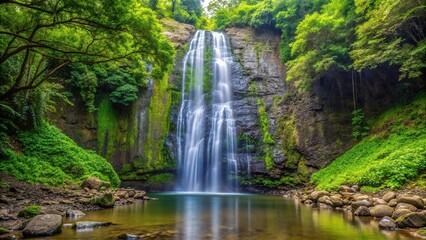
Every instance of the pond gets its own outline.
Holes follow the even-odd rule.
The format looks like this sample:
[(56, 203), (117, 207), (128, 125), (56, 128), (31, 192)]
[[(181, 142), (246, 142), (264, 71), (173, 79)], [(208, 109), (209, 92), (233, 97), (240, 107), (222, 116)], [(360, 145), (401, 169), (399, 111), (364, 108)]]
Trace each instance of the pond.
[[(244, 239), (257, 240), (292, 239), (296, 240), (315, 239), (339, 240), (344, 239), (412, 239), (408, 232), (402, 231), (380, 231), (377, 226), (378, 222), (370, 217), (354, 217), (341, 211), (311, 208), (292, 200), (287, 200), (277, 196), (258, 195), (194, 194), (163, 193), (149, 195), (159, 200), (140, 202), (132, 205), (92, 212), (87, 212), (86, 216), (78, 219), (78, 221), (112, 221), (114, 225), (91, 230), (77, 231), (70, 229), (66, 229), (59, 235), (42, 239), (114, 239), (119, 235), (125, 233), (143, 235), (148, 239)], [(74, 222), (67, 218), (66, 222)]]

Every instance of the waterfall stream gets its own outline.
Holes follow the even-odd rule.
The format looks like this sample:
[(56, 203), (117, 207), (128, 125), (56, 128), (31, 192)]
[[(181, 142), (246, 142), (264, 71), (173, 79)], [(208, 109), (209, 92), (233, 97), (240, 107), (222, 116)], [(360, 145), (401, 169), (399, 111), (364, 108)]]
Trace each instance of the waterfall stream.
[[(233, 115), (232, 102), (231, 67), (233, 62), (228, 43), (223, 33), (200, 31), (196, 33), (184, 58), (182, 82), (182, 101), (179, 113), (177, 125), (178, 160), (178, 185), (177, 190), (181, 191), (202, 192), (237, 192), (236, 176), (238, 172), (238, 166), (236, 158), (236, 138), (235, 121)], [(205, 71), (206, 65), (209, 71)]]

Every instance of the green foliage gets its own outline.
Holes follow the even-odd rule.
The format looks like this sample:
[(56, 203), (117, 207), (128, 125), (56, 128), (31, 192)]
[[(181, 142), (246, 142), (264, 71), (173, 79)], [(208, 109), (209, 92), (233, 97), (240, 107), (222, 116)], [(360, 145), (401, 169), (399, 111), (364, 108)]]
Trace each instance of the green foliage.
[(335, 160), (328, 166), (312, 175), (311, 181), (316, 184), (318, 189), (336, 190), (343, 184), (357, 184), (378, 190), (384, 188), (398, 189), (407, 183), (416, 180), (426, 169), (426, 94), (422, 93), (411, 103), (407, 105), (401, 105), (389, 110), (380, 116), (372, 125), (372, 131), (374, 135), (365, 138), (351, 149), (347, 152)]
[(40, 206), (36, 205), (32, 205), (24, 208), (24, 209), (19, 212), (18, 216), (20, 217), (31, 218), (35, 216), (40, 214), (41, 208)]
[(63, 134), (60, 130), (53, 126), (45, 125), (34, 130), (19, 132), (19, 140), (23, 148), (25, 155), (23, 155), (10, 149), (5, 150), (7, 157), (1, 160), (0, 170), (14, 176), (18, 179), (27, 181), (33, 183), (40, 183), (49, 185), (62, 186), (69, 183), (82, 181), (90, 176), (97, 176), (102, 180), (109, 183), (114, 187), (120, 186), (120, 180), (110, 164), (103, 158), (91, 151), (85, 150), (79, 147), (69, 138)]
[(0, 235), (4, 234), (9, 233), (9, 230), (8, 230), (4, 228), (0, 227)]
[(253, 0), (242, 0), (239, 4), (231, 3), (226, 4), (218, 0), (211, 6), (216, 11), (213, 20), (216, 29), (223, 29), (229, 27), (244, 27), (249, 26), (256, 29), (275, 28), (281, 32), (280, 55), (288, 66), (287, 75), (287, 81), (294, 81), (297, 88), (302, 91), (310, 90), (312, 83), (324, 77), (327, 72), (338, 70), (347, 71), (352, 68), (360, 71), (366, 68), (374, 68), (381, 64), (398, 65), (400, 72), (400, 79), (417, 78), (421, 76), (426, 66), (426, 35), (424, 29), (426, 22), (426, 0), (397, 0), (393, 1), (383, 0), (316, 0), (312, 1), (276, 0), (257, 1)]
[(357, 109), (352, 112), (352, 125), (353, 129), (352, 131), (352, 135), (355, 140), (361, 139), (366, 136), (368, 135), (369, 128), (366, 125), (364, 111), (363, 113), (362, 109)]
[(117, 89), (110, 94), (110, 98), (112, 102), (120, 104), (127, 106), (132, 103), (137, 99), (138, 90), (135, 86), (128, 84), (127, 84), (117, 88)]
[(370, 0), (358, 0), (356, 9), (359, 14), (362, 14), (365, 19), (363, 23), (358, 26), (356, 31), (357, 39), (353, 44), (353, 49), (350, 54), (354, 60), (354, 66), (357, 70), (361, 70), (365, 68), (374, 68), (383, 63), (387, 63), (399, 66), (400, 74), (400, 79), (420, 77), (426, 66), (426, 42), (424, 29), (426, 10), (426, 0), (397, 0), (393, 1), (379, 0), (374, 1)]
[(148, 178), (145, 182), (145, 183), (152, 184), (168, 184), (173, 183), (174, 179), (174, 175), (171, 173), (158, 173), (160, 174), (155, 174), (148, 177)]

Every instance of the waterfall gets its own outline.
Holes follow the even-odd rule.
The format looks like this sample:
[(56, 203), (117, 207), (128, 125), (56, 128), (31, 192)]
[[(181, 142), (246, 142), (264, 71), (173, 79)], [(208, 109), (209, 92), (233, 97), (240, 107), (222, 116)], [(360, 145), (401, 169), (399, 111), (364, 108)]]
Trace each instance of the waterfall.
[[(236, 133), (232, 107), (231, 65), (233, 61), (226, 38), (223, 33), (201, 31), (197, 31), (184, 58), (182, 82), (182, 101), (179, 113), (177, 125), (178, 160), (178, 190), (183, 191), (208, 192), (232, 192), (237, 190), (236, 176), (238, 172), (238, 166), (236, 158)], [(208, 79), (211, 75), (204, 72), (205, 60), (212, 72), (212, 79)], [(205, 92), (205, 84), (211, 84), (211, 92)], [(204, 59), (206, 56), (210, 57), (206, 52), (212, 50), (212, 59)]]

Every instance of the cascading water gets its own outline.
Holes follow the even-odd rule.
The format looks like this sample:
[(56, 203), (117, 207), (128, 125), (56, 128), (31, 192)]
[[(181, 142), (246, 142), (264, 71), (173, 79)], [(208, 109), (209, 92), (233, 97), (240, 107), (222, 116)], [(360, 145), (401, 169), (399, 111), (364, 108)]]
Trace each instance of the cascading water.
[[(207, 192), (228, 192), (237, 191), (235, 176), (239, 170), (236, 159), (236, 137), (235, 122), (232, 109), (231, 64), (233, 62), (225, 36), (221, 33), (213, 32), (198, 31), (190, 44), (190, 48), (184, 59), (182, 85), (182, 102), (179, 113), (177, 127), (178, 157), (178, 171), (179, 181), (177, 190), (184, 191)], [(212, 59), (205, 59), (211, 62), (213, 77), (211, 83), (212, 93), (205, 93), (203, 85), (211, 81), (205, 81), (204, 62), (206, 49), (213, 49)], [(210, 99), (212, 103), (208, 104), (206, 99)], [(205, 44), (212, 41), (212, 45)], [(210, 35), (212, 40), (208, 41)]]

